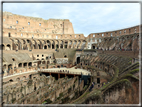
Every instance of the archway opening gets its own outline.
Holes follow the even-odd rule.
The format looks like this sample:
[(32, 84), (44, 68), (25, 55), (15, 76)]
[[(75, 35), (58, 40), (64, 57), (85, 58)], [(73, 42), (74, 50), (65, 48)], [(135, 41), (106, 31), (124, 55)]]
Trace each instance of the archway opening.
[(59, 45), (56, 45), (57, 50), (59, 47)]
[(100, 78), (97, 78), (97, 83), (100, 84)]
[(18, 67), (22, 67), (22, 63), (19, 63)]
[(77, 57), (77, 64), (81, 63), (80, 62), (80, 57)]
[(29, 62), (28, 65), (30, 68), (32, 66), (32, 62)]
[(47, 46), (45, 44), (44, 49), (47, 49)]
[(93, 46), (93, 49), (95, 49), (95, 46)]
[(52, 49), (54, 49), (54, 45), (52, 43)]

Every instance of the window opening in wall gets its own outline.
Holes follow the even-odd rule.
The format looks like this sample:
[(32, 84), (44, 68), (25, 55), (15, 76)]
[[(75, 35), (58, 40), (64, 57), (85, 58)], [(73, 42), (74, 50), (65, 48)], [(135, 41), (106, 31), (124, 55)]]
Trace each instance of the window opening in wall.
[(24, 29), (24, 27), (21, 28)]
[(13, 61), (16, 61), (14, 60), (16, 59), (12, 58)]
[(8, 37), (11, 37), (11, 35), (12, 34), (8, 33)]
[(64, 57), (66, 58), (68, 56), (65, 55)]
[(12, 26), (9, 27), (12, 28)]
[(30, 22), (28, 22), (28, 25), (30, 25)]
[(56, 34), (56, 39), (58, 39), (58, 36)]
[(27, 43), (29, 43), (29, 40), (27, 40)]
[(62, 24), (60, 24), (61, 26), (62, 28)]
[(72, 35), (69, 36), (72, 37)]
[(99, 34), (98, 33), (98, 35), (99, 35)]
[(11, 79), (8, 81), (13, 82), (13, 80)]
[(39, 26), (41, 26), (41, 23), (39, 23)]
[(100, 81), (100, 78), (97, 78), (97, 82), (99, 85)]
[(22, 32), (21, 34), (21, 38), (23, 36)]
[(46, 29), (45, 30), (46, 32)]
[(34, 35), (32, 35), (32, 38), (34, 38)]
[(44, 55), (41, 56), (44, 57)]
[(135, 29), (135, 34), (136, 32), (136, 27)]
[(126, 33), (126, 30), (124, 30), (124, 33)]
[(18, 21), (15, 22), (18, 24)]
[(48, 35), (45, 36), (48, 38)]
[(46, 60), (48, 60), (48, 57), (46, 57)]
[(93, 34), (93, 37), (95, 37), (95, 34)]
[(39, 55), (36, 56), (39, 57)]
[(101, 35), (104, 36), (104, 34)]
[(39, 34), (37, 34), (37, 37), (39, 37)]

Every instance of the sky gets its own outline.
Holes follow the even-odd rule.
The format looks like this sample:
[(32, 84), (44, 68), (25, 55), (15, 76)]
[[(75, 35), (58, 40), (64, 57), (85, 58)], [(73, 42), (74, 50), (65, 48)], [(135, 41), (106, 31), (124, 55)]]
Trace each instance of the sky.
[(97, 33), (109, 31), (118, 30), (120, 29), (132, 27), (140, 24), (140, 4), (138, 3), (3, 3), (3, 11), (13, 12), (11, 13), (16, 14), (27, 16), (38, 17), (47, 20), (51, 18), (56, 19), (69, 19), (73, 26), (75, 34), (83, 34), (87, 37), (90, 33)]

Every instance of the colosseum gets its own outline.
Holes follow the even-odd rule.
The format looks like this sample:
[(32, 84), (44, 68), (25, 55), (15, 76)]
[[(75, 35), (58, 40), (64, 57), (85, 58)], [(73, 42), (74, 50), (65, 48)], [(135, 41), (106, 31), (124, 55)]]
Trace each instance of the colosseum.
[(142, 25), (139, 25), (128, 28), (105, 32), (97, 33), (92, 33), (85, 37), (83, 33), (79, 34), (74, 33), (73, 26), (69, 19), (53, 19), (45, 20), (41, 18), (32, 17), (19, 15), (8, 12), (3, 12), (3, 32), (2, 30), (3, 37), (2, 48), (3, 52), (2, 63), (3, 87), (2, 96), (2, 104), (6, 105), (9, 104), (139, 104), (139, 90), (140, 86), (139, 73), (139, 62), (140, 56), (139, 52), (140, 48), (139, 34), (141, 33), (140, 26)]

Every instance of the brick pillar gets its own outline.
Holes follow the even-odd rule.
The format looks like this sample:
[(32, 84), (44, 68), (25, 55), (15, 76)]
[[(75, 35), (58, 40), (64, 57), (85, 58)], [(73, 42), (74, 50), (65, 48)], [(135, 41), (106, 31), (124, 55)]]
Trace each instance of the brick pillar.
[(60, 77), (60, 73), (58, 73), (58, 80)]

